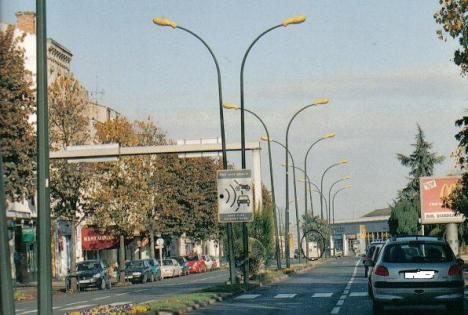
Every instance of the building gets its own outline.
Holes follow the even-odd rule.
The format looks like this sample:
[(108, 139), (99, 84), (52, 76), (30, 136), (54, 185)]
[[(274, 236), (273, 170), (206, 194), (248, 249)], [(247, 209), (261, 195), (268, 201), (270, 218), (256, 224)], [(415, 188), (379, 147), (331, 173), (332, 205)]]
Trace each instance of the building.
[(390, 216), (391, 210), (388, 208), (374, 210), (357, 219), (338, 221), (332, 225), (332, 229), (334, 245), (337, 250), (342, 250), (344, 255), (352, 255), (353, 253), (356, 255), (364, 253), (369, 243), (375, 240), (385, 240), (390, 237), (388, 221)]

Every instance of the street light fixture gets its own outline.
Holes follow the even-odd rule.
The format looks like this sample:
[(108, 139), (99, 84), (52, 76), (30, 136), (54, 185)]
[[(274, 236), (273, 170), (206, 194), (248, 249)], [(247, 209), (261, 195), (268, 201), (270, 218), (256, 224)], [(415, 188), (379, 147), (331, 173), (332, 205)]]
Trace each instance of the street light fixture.
[[(288, 199), (288, 203), (285, 210), (285, 234), (286, 240), (285, 249), (286, 261), (287, 267), (290, 266), (290, 260), (289, 256), (290, 252), (289, 245), (289, 205), (290, 203)], [(295, 169), (293, 168), (294, 193), (295, 199), (296, 225), (297, 233), (298, 245), (299, 247), (300, 237), (299, 213), (298, 207), (297, 196), (296, 182)], [(291, 160), (293, 166), (295, 165), (293, 157), (291, 152), (280, 142), (276, 140), (272, 139), (268, 137), (262, 136), (261, 140), (270, 142), (274, 142), (284, 148), (288, 154), (286, 157), (288, 160), (288, 155)], [(299, 263), (300, 261), (300, 254), (299, 256)], [(288, 164), (284, 164), (285, 167)]]
[[(218, 92), (219, 108), (221, 139), (222, 150), (223, 168), (225, 171), (227, 168), (227, 163), (226, 142), (224, 122), (223, 105), (222, 89), (221, 74), (219, 64), (216, 57), (214, 53), (210, 47), (200, 36), (188, 29), (178, 25), (177, 23), (171, 20), (166, 18), (157, 17), (153, 19), (153, 23), (160, 26), (183, 30), (198, 39), (207, 49), (212, 57), (216, 68), (217, 74)], [(234, 239), (233, 234), (232, 223), (227, 223), (228, 245), (229, 258), (230, 276), (230, 280), (233, 284), (235, 279), (234, 258), (234, 252), (233, 245)]]
[[(269, 166), (271, 185), (271, 190), (273, 206), (272, 208), (274, 219), (274, 225), (276, 236), (276, 243), (275, 241), (276, 252), (277, 268), (281, 270), (281, 259), (279, 239), (279, 232), (276, 213), (276, 199), (274, 185), (274, 179), (272, 162), (271, 147), (269, 140), (268, 145)], [(269, 137), (269, 132), (267, 127), (263, 120), (254, 112), (248, 109), (244, 108), (244, 112), (245, 111), (251, 114), (258, 119), (263, 126), (266, 133), (268, 139)], [(236, 104), (230, 103), (226, 103), (222, 106), (226, 109), (235, 110), (239, 110), (240, 106)]]
[[(338, 162), (333, 164), (326, 168), (321, 177), (321, 183), (320, 190), (323, 194), (323, 180), (326, 173), (332, 168), (340, 165), (344, 165), (348, 163), (348, 161), (346, 160), (342, 160)], [(323, 219), (323, 203), (321, 199), (321, 219)], [(328, 214), (328, 222), (330, 222), (330, 217), (329, 219), (330, 214)], [(330, 209), (328, 209), (328, 212), (330, 212)]]
[[(280, 27), (286, 27), (291, 24), (300, 24), (306, 20), (305, 16), (300, 15), (284, 20), (282, 23), (272, 27), (263, 32), (254, 39), (249, 46), (244, 54), (241, 66), (240, 75), (240, 95), (241, 117), (241, 159), (242, 169), (246, 169), (245, 142), (245, 130), (244, 107), (244, 69), (245, 65), (248, 55), (252, 48), (259, 39), (268, 33)], [(248, 232), (247, 225), (243, 222), (243, 246), (245, 255), (248, 255)], [(248, 280), (248, 271), (249, 269), (248, 260), (246, 260), (246, 264), (244, 266), (244, 274), (245, 284)], [(287, 256), (287, 267), (290, 267), (289, 260), (289, 256)], [(288, 218), (286, 218), (286, 223), (289, 223)], [(289, 249), (289, 245), (287, 248)], [(289, 255), (289, 251), (287, 254)]]
[[(320, 138), (318, 139), (310, 145), (305, 155), (304, 162), (304, 172), (307, 173), (307, 159), (309, 154), (311, 150), (315, 145), (316, 144), (323, 140), (328, 139), (335, 137), (336, 134), (331, 132), (326, 134)], [(307, 212), (307, 182), (304, 182), (305, 210), (306, 214)], [(313, 208), (312, 199), (311, 201), (311, 207), (313, 213)]]
[[(326, 98), (320, 98), (308, 105), (304, 106), (297, 111), (295, 113), (291, 118), (287, 126), (285, 140), (285, 148), (286, 154), (285, 152), (286, 157), (285, 159), (286, 163), (285, 172), (286, 194), (286, 212), (285, 219), (286, 227), (288, 227), (289, 221), (289, 174), (288, 159), (289, 137), (289, 133), (290, 127), (293, 121), (297, 116), (300, 113), (306, 109), (311, 107), (328, 104), (330, 99)], [(288, 268), (290, 267), (289, 250), (289, 246), (285, 249), (287, 257), (286, 263)]]

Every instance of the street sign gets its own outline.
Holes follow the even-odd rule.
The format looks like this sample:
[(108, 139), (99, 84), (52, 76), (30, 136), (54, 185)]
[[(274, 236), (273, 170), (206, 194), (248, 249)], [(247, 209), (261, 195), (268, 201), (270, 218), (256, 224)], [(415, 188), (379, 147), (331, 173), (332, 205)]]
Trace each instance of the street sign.
[(218, 171), (217, 176), (218, 204), (218, 219), (220, 223), (247, 222), (251, 222), (253, 219), (253, 187), (252, 183), (251, 170), (224, 170)]
[(455, 189), (460, 180), (460, 176), (448, 176), (444, 177), (420, 177), (420, 190), (421, 212), (421, 220), (422, 224), (449, 223), (462, 223), (465, 219), (462, 214), (457, 214), (451, 209), (445, 208), (443, 205), (443, 199), (449, 196), (451, 192)]
[(158, 238), (156, 241), (156, 243), (157, 245), (162, 247), (164, 244), (164, 239), (162, 238)]

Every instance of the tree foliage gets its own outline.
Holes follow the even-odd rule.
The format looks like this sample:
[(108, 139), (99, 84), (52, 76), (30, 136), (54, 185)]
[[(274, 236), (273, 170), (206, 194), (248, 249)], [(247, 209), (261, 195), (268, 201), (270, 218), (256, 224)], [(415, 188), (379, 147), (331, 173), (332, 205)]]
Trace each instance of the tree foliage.
[(34, 193), (35, 155), (35, 140), (34, 129), (29, 120), (34, 112), (34, 96), (32, 88), (31, 73), (24, 68), (24, 50), (19, 47), (24, 37), (15, 37), (14, 26), (9, 26), (4, 30), (0, 30), (0, 151), (4, 164), (4, 178), (5, 192), (8, 199), (12, 201), (26, 199), (32, 197)]
[(435, 166), (443, 161), (444, 157), (432, 152), (432, 144), (426, 141), (421, 126), (417, 125), (416, 143), (412, 145), (414, 150), (409, 156), (402, 154), (397, 154), (397, 158), (402, 165), (409, 168), (409, 183), (398, 193), (398, 197), (390, 207), (392, 211), (389, 221), (390, 232), (393, 234), (411, 234), (416, 233), (419, 229), (419, 225), (418, 221), (420, 209), (419, 196), (419, 178), (425, 176), (429, 176), (433, 175)]
[(466, 74), (468, 70), (468, 0), (438, 0), (441, 6), (438, 12), (433, 15), (437, 23), (442, 25), (443, 30), (438, 30), (437, 33), (440, 39), (446, 40), (444, 33), (459, 41), (460, 47), (454, 53), (454, 63), (462, 68), (462, 74)]

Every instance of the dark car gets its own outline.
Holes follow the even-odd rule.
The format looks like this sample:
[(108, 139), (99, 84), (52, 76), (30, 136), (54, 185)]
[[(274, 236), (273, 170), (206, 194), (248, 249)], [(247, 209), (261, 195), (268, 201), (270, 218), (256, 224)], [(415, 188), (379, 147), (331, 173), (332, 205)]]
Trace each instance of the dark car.
[(188, 262), (188, 261), (185, 257), (179, 256), (175, 256), (177, 257), (169, 257), (173, 259), (174, 259), (179, 263), (182, 268), (183, 275), (188, 275), (190, 272), (190, 268)]
[(154, 280), (153, 271), (152, 273), (152, 268), (148, 260), (134, 260), (126, 262), (125, 267), (125, 279), (133, 283), (139, 282), (140, 283), (145, 283), (148, 281)]
[(65, 279), (65, 283), (67, 291), (71, 289), (71, 279), (76, 276), (78, 289), (81, 291), (89, 287), (95, 287), (99, 289), (110, 289), (111, 285), (111, 281), (107, 271), (106, 265), (102, 261), (98, 260), (88, 260), (86, 261), (78, 262), (76, 268), (77, 272), (74, 274), (69, 273)]
[(151, 266), (152, 272), (152, 276), (150, 279), (151, 282), (157, 280), (161, 280), (162, 278), (161, 274), (161, 270), (159, 262), (155, 259), (151, 259), (145, 259), (149, 264)]

